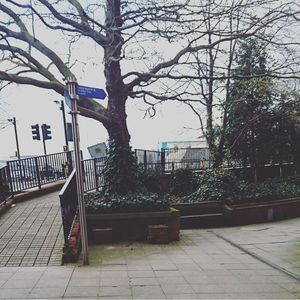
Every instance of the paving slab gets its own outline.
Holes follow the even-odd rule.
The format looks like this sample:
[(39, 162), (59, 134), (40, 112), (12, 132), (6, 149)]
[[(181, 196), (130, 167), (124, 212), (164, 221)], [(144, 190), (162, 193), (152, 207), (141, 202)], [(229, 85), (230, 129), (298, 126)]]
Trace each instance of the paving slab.
[[(209, 236), (215, 241), (215, 233), (204, 230), (192, 231), (183, 231), (183, 237), (182, 241), (172, 243), (172, 247), (156, 246), (156, 253), (164, 255), (164, 267), (175, 266), (170, 262), (174, 260), (174, 251), (181, 250), (181, 255), (192, 259), (197, 268), (182, 268), (179, 263), (176, 270), (156, 270), (156, 264), (150, 265), (153, 270), (131, 270), (132, 265), (141, 265), (148, 266), (148, 264), (141, 264), (140, 257), (141, 252), (145, 253), (144, 258), (146, 262), (150, 260), (147, 254), (151, 255), (151, 245), (144, 243), (119, 244), (96, 246), (90, 247), (91, 266), (76, 265), (53, 267), (1, 268), (0, 299), (7, 299), (11, 298), (20, 299), (105, 299), (277, 299), (297, 299), (300, 293), (298, 281), (267, 265), (260, 261), (255, 259), (256, 268), (249, 270), (244, 263), (240, 262), (241, 268), (224, 268), (222, 258), (227, 262), (235, 256), (237, 260), (242, 255), (250, 256), (240, 251), (228, 251), (232, 246), (222, 239), (216, 243), (210, 243)], [(190, 256), (190, 247), (186, 248), (187, 239), (189, 244), (194, 243), (193, 252), (204, 253), (212, 257), (217, 254), (219, 258), (217, 264), (213, 259), (209, 260), (210, 264), (219, 265), (218, 269), (202, 269), (201, 264), (197, 259), (198, 255)], [(120, 250), (119, 255), (115, 255), (109, 262), (102, 263), (100, 257), (107, 257), (110, 251), (118, 252), (116, 249)], [(117, 261), (126, 260), (130, 254), (130, 263), (126, 264), (122, 263), (121, 268), (117, 267)], [(137, 254), (136, 258), (128, 251), (128, 247)], [(201, 241), (201, 234), (205, 234), (205, 241)], [(97, 256), (97, 261), (92, 259)], [(21, 280), (24, 275), (26, 279)], [(134, 250), (139, 247), (139, 251)]]
[[(249, 254), (251, 254), (276, 267), (300, 279), (300, 217), (288, 220), (243, 226), (213, 229), (212, 231), (219, 237), (224, 239), (230, 243), (245, 250)], [(257, 270), (262, 269), (262, 265), (255, 262), (253, 256), (247, 264), (248, 255), (238, 260), (242, 260), (247, 265), (248, 269), (253, 269)], [(274, 272), (272, 268), (269, 268), (270, 272)]]
[[(0, 247), (0, 260), (5, 266), (0, 267), (0, 299), (300, 299), (299, 250), (300, 218), (286, 221), (247, 226), (215, 229), (182, 230), (180, 241), (164, 245), (155, 245), (136, 242), (94, 246), (89, 247), (90, 266), (83, 266), (81, 261), (77, 264), (62, 266), (50, 266), (48, 262), (56, 257), (54, 251), (61, 250), (58, 241), (61, 228), (56, 223), (59, 213), (46, 199), (42, 207), (36, 208), (17, 204), (17, 209), (12, 211), (12, 215), (0, 218), (0, 229), (6, 228), (0, 239), (5, 245)], [(26, 210), (36, 217), (26, 220), (22, 215)], [(44, 224), (49, 228), (48, 234), (38, 232)], [(16, 224), (17, 229), (13, 226), (12, 218), (19, 218), (23, 221)], [(43, 200), (39, 199), (34, 205), (38, 206)], [(48, 216), (53, 219), (42, 222)]]

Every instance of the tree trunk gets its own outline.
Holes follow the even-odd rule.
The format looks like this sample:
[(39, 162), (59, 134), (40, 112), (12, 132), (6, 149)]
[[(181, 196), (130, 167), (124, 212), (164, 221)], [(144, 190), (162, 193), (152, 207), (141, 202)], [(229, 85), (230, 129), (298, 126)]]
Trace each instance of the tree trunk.
[(139, 190), (138, 175), (138, 168), (134, 154), (131, 149), (130, 144), (130, 136), (127, 125), (127, 115), (125, 109), (125, 105), (127, 97), (125, 88), (120, 76), (116, 76), (116, 71), (118, 64), (111, 63), (108, 70), (106, 68), (107, 88), (109, 96), (108, 115), (110, 121), (106, 126), (109, 137), (109, 145), (108, 158), (105, 164), (104, 172), (105, 186), (105, 192), (112, 194), (126, 194), (131, 192), (135, 192)]
[(109, 146), (108, 157), (105, 163), (105, 166), (103, 171), (105, 183), (104, 192), (111, 194), (125, 194), (138, 192), (140, 189), (140, 185), (138, 179), (138, 168), (135, 156), (131, 149), (129, 142), (130, 135), (129, 135), (126, 123), (126, 119), (124, 119), (119, 122), (114, 123), (108, 128), (107, 128), (109, 136)]
[(104, 125), (108, 131), (109, 139), (109, 146), (108, 157), (103, 171), (105, 182), (105, 191), (111, 194), (126, 194), (131, 192), (135, 192), (139, 189), (138, 178), (138, 169), (135, 157), (130, 146), (130, 136), (127, 125), (126, 102), (128, 95), (128, 91), (126, 86), (123, 81), (120, 64), (122, 47), (124, 42), (121, 31), (118, 29), (122, 27), (123, 22), (120, 11), (121, 4), (120, 0), (106, 0), (107, 4), (105, 25), (107, 26), (106, 36), (109, 42), (104, 46), (104, 72), (106, 80), (106, 88), (108, 95), (107, 115), (109, 119), (108, 123)]

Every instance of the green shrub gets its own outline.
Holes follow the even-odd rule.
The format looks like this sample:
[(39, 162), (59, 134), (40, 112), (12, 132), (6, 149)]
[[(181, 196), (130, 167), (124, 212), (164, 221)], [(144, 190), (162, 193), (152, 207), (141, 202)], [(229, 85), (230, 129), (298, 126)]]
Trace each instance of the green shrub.
[(158, 211), (166, 210), (170, 207), (166, 198), (155, 194), (146, 193), (146, 194), (137, 193), (133, 193), (125, 195), (105, 195), (101, 193), (97, 192), (95, 193), (90, 193), (85, 195), (85, 205), (87, 213), (112, 213), (133, 212), (137, 212)]
[(239, 203), (256, 202), (277, 200), (296, 197), (300, 196), (300, 186), (297, 179), (293, 178), (286, 179), (271, 179), (264, 182), (258, 183), (251, 183), (243, 181), (239, 182), (239, 189), (238, 194), (234, 195), (230, 201), (232, 203)]
[(230, 200), (233, 194), (237, 193), (238, 189), (238, 182), (231, 172), (223, 169), (213, 169), (215, 170), (205, 172), (200, 179), (199, 188), (194, 192), (184, 198), (184, 202), (192, 203), (196, 202), (207, 201), (225, 201)]
[(167, 175), (163, 174), (162, 173), (160, 169), (148, 169), (146, 170), (142, 168), (139, 172), (139, 180), (141, 184), (146, 191), (151, 193), (162, 194), (164, 193), (166, 189), (165, 185), (167, 185)]
[(195, 192), (183, 198), (183, 203), (192, 203), (204, 201), (220, 201), (233, 204), (256, 202), (269, 201), (291, 198), (300, 196), (300, 179), (296, 177), (284, 179), (270, 179), (259, 183), (255, 183), (244, 181), (238, 181), (230, 172), (222, 170), (214, 170), (203, 175), (201, 180), (199, 189)]
[(180, 169), (173, 171), (170, 176), (169, 191), (170, 195), (181, 196), (187, 195), (195, 191), (199, 185), (199, 181), (198, 177), (192, 170), (188, 169)]

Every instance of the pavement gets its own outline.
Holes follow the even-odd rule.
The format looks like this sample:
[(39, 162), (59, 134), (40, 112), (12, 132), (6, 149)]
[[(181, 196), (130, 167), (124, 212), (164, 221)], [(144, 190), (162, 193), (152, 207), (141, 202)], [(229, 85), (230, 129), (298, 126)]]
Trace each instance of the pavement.
[[(46, 266), (4, 266), (0, 268), (0, 299), (185, 299), (300, 299), (300, 257), (299, 238), (300, 218), (290, 220), (245, 226), (210, 229), (182, 230), (180, 241), (162, 245), (154, 245), (146, 243), (116, 243), (109, 245), (89, 246), (90, 265), (84, 267), (81, 261), (77, 264), (64, 266), (52, 266), (50, 259)], [(0, 218), (1, 230), (9, 227), (3, 227), (10, 218), (6, 214)], [(47, 224), (49, 228), (59, 227), (59, 218), (55, 218)], [(53, 204), (57, 194), (51, 194), (47, 205)], [(40, 232), (44, 232), (44, 243), (47, 239), (45, 226)], [(43, 219), (52, 210), (48, 207), (48, 213), (43, 214)], [(15, 234), (22, 229), (19, 224)], [(39, 205), (40, 198), (34, 205)], [(10, 228), (15, 227), (12, 222)]]

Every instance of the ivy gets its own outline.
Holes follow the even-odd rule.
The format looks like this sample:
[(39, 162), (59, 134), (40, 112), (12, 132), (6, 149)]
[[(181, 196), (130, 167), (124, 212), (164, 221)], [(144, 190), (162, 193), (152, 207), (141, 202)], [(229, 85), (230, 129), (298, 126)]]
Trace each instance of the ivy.
[(167, 198), (161, 196), (157, 194), (143, 193), (129, 193), (125, 195), (113, 194), (108, 196), (101, 193), (97, 192), (95, 193), (90, 193), (85, 195), (85, 205), (87, 213), (112, 213), (135, 212), (160, 211), (169, 210), (169, 204)]
[(169, 191), (171, 195), (180, 196), (182, 196), (190, 194), (196, 190), (199, 185), (199, 179), (192, 170), (188, 169), (179, 169), (172, 172), (171, 175), (169, 187)]
[(201, 178), (199, 187), (196, 191), (185, 197), (173, 199), (169, 200), (174, 203), (194, 203), (204, 201), (220, 201), (226, 203), (236, 204), (243, 203), (258, 202), (271, 201), (296, 197), (300, 197), (300, 177), (292, 177), (284, 179), (271, 179), (258, 183), (243, 181), (238, 181), (236, 177), (229, 172), (221, 169), (206, 172)]
[(115, 194), (124, 195), (128, 193), (133, 193), (141, 190), (141, 185), (138, 179), (138, 168), (136, 160), (130, 146), (118, 145), (114, 140), (110, 140), (109, 144), (108, 157), (104, 165), (103, 173), (105, 184), (104, 190), (106, 194)]
[(238, 189), (238, 182), (234, 175), (230, 172), (221, 168), (210, 171), (205, 172), (200, 178), (199, 188), (194, 192), (184, 198), (184, 202), (190, 203), (204, 201), (225, 201), (231, 199), (232, 195), (236, 193)]

